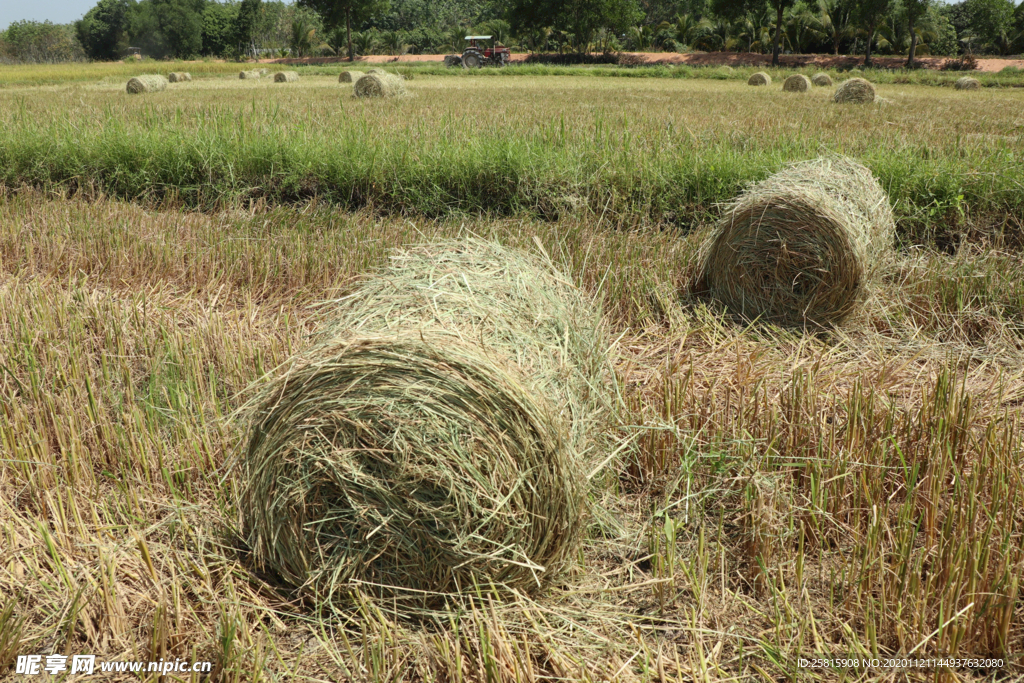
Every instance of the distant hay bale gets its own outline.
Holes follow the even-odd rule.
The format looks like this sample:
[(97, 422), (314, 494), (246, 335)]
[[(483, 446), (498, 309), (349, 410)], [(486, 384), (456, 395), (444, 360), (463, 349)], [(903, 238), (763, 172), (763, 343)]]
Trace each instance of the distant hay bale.
[(387, 74), (388, 72), (384, 70), (377, 68), (372, 68), (367, 71), (366, 74)]
[(719, 68), (720, 72), (727, 75), (731, 75), (734, 73), (734, 69), (730, 66), (724, 65)]
[(244, 70), (239, 73), (239, 79), (259, 79), (262, 75), (260, 70), (250, 70), (246, 71)]
[(730, 310), (748, 319), (759, 319), (790, 327), (823, 327), (840, 323), (861, 304), (893, 245), (894, 223), (888, 197), (868, 169), (849, 159), (840, 157), (818, 159), (794, 164), (756, 184), (731, 203), (702, 248), (696, 288), (723, 302)]
[(371, 71), (354, 83), (354, 94), (358, 97), (392, 97), (406, 94), (406, 89), (404, 81), (400, 76), (382, 72), (375, 73)]
[(269, 69), (265, 68), (260, 68), (258, 70), (261, 76), (265, 76), (269, 74)]
[(852, 78), (843, 82), (837, 89), (834, 96), (835, 103), (871, 103), (875, 98), (875, 90), (873, 85), (868, 81), (862, 78)]
[(403, 615), (444, 608), (476, 590), (533, 593), (552, 582), (573, 555), (588, 513), (586, 476), (603, 457), (593, 446), (615, 388), (608, 338), (598, 306), (544, 260), (475, 239), (422, 246), (396, 254), (387, 270), (362, 282), (351, 295), (324, 310), (328, 317), (318, 344), (296, 357), (248, 405), (249, 429), (240, 465), (242, 530), (259, 568), (279, 578), (320, 609), (351, 607), (358, 589)]
[(795, 74), (786, 78), (783, 85), (783, 90), (787, 92), (802, 92), (809, 91), (812, 86), (811, 80), (806, 76), (802, 74)]
[(130, 94), (135, 94), (162, 91), (166, 89), (168, 84), (168, 79), (161, 75), (140, 75), (129, 79), (126, 86), (126, 91)]
[(274, 74), (274, 82), (281, 83), (297, 82), (299, 79), (298, 73), (294, 71), (287, 71), (285, 72), (278, 72)]
[(747, 85), (758, 86), (766, 86), (771, 84), (772, 80), (770, 75), (764, 72), (756, 72), (749, 77), (747, 81)]
[(830, 75), (823, 72), (819, 72), (814, 75), (811, 79), (812, 84), (819, 87), (824, 86), (833, 86), (833, 81)]
[(187, 72), (170, 72), (167, 78), (170, 83), (188, 82), (193, 80), (191, 74)]
[(954, 86), (956, 90), (976, 90), (981, 88), (981, 82), (972, 77), (967, 76), (959, 78), (955, 83)]
[(339, 77), (339, 83), (352, 83), (360, 79), (364, 74), (360, 71), (342, 71)]

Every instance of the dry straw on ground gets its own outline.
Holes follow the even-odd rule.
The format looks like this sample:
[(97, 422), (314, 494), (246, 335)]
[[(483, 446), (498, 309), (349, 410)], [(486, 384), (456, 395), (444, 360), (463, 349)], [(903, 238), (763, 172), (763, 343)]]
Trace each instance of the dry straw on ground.
[(171, 83), (188, 82), (193, 80), (191, 74), (187, 72), (170, 72), (168, 76), (168, 81)]
[(833, 81), (830, 75), (823, 72), (819, 72), (814, 75), (811, 79), (813, 85), (818, 86), (829, 86), (833, 85)]
[(165, 90), (168, 84), (168, 79), (161, 75), (142, 75), (129, 79), (126, 86), (126, 91), (131, 94), (135, 94), (161, 91)]
[(299, 76), (297, 72), (293, 71), (287, 71), (285, 72), (278, 72), (274, 74), (274, 82), (282, 83), (283, 82), (296, 82), (299, 80)]
[(360, 71), (342, 71), (339, 77), (339, 83), (352, 83), (360, 79), (364, 74)]
[(764, 72), (757, 72), (748, 77), (747, 85), (760, 86), (770, 85), (772, 81), (770, 75)]
[(551, 581), (574, 552), (588, 509), (586, 475), (600, 458), (594, 445), (613, 385), (607, 338), (598, 308), (546, 262), (491, 244), (470, 240), (417, 248), (394, 257), (391, 268), (364, 282), (352, 295), (323, 309), (329, 323), (316, 347), (296, 358), (250, 405), (250, 433), (242, 464), (244, 534), (258, 564), (322, 609), (350, 607), (356, 591), (386, 601), (388, 612), (407, 613), (444, 608), (479, 584), (487, 590), (533, 592)]
[(812, 86), (811, 80), (806, 76), (802, 74), (795, 74), (790, 76), (784, 81), (783, 90), (789, 92), (802, 92), (809, 91)]
[(697, 288), (726, 304), (729, 309), (749, 319), (758, 318), (784, 326), (803, 327), (822, 327), (840, 323), (861, 304), (893, 245), (894, 223), (887, 195), (867, 168), (847, 158), (821, 158), (795, 164), (754, 185), (730, 204), (702, 248)]
[(247, 71), (242, 71), (238, 74), (240, 79), (259, 79), (262, 75), (260, 70), (249, 70)]
[(404, 81), (400, 76), (383, 72), (375, 73), (371, 71), (356, 81), (354, 87), (354, 94), (358, 97), (390, 97), (407, 94)]
[(862, 78), (852, 78), (843, 82), (837, 89), (834, 96), (835, 103), (870, 103), (874, 101), (875, 97), (875, 90), (873, 85), (868, 81)]
[(967, 76), (959, 78), (955, 83), (954, 86), (956, 90), (976, 90), (981, 88), (981, 82), (972, 77)]

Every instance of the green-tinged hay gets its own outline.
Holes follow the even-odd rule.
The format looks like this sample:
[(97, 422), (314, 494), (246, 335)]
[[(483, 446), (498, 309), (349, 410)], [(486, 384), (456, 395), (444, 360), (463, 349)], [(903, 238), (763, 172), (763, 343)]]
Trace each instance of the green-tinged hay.
[(723, 302), (730, 310), (748, 319), (758, 319), (790, 327), (824, 327), (840, 323), (862, 303), (891, 251), (895, 224), (888, 198), (870, 170), (850, 159), (840, 157), (818, 159), (794, 164), (756, 184), (726, 207), (724, 214), (702, 247), (696, 288)]
[(360, 79), (364, 74), (360, 71), (342, 71), (339, 77), (339, 83), (352, 83)]
[(261, 76), (265, 76), (269, 74), (269, 69), (265, 68), (260, 68), (258, 70)]
[(826, 86), (833, 86), (833, 81), (830, 75), (823, 72), (819, 72), (814, 75), (811, 79), (812, 84), (819, 87)]
[(354, 83), (354, 93), (356, 97), (392, 97), (406, 94), (406, 89), (404, 81), (400, 76), (383, 72), (375, 73), (371, 71)]
[(954, 84), (954, 88), (957, 90), (976, 90), (981, 88), (981, 82), (972, 77), (966, 76), (958, 79)]
[(130, 94), (136, 94), (162, 91), (166, 89), (168, 84), (168, 79), (161, 75), (141, 75), (129, 79), (126, 86), (126, 91)]
[(288, 71), (284, 72), (276, 72), (274, 75), (274, 82), (279, 83), (287, 83), (296, 82), (300, 79), (298, 73), (294, 71)]
[(787, 92), (805, 92), (810, 90), (812, 86), (811, 80), (806, 76), (802, 74), (795, 74), (786, 78), (783, 85), (783, 90)]
[(843, 82), (837, 89), (834, 95), (834, 101), (837, 103), (871, 103), (875, 98), (875, 90), (873, 85), (868, 81), (862, 78), (852, 78)]
[(167, 78), (170, 83), (189, 82), (193, 80), (191, 74), (187, 72), (170, 72)]
[(352, 608), (358, 590), (403, 616), (443, 609), (476, 590), (533, 593), (550, 583), (573, 556), (589, 510), (587, 476), (604, 460), (596, 445), (615, 390), (608, 338), (598, 307), (545, 261), (484, 242), (469, 240), (429, 245), (396, 254), (390, 267), (361, 283), (350, 296), (324, 306), (322, 334), (313, 348), (291, 360), (282, 374), (267, 385), (248, 407), (250, 430), (241, 465), (243, 532), (259, 569), (279, 578), (320, 610)]
[(239, 73), (239, 79), (260, 79), (262, 74), (260, 70), (250, 70), (246, 71), (244, 70)]
[(758, 86), (763, 86), (770, 85), (772, 81), (771, 76), (764, 72), (756, 72), (749, 77), (747, 81), (747, 85)]

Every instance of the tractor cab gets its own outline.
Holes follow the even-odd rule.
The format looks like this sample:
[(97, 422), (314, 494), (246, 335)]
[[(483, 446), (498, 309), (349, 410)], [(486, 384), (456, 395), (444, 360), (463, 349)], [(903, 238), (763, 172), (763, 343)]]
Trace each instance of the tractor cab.
[(491, 35), (484, 36), (464, 36), (468, 44), (463, 53), (461, 63), (464, 68), (478, 68), (486, 65), (495, 66), (503, 66), (508, 63), (510, 56), (509, 48), (495, 44), (489, 48), (485, 42), (492, 39)]

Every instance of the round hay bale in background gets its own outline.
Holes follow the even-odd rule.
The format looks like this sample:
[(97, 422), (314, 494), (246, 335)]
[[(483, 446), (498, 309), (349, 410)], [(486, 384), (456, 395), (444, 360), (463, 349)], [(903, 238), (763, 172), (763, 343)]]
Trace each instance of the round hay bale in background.
[(374, 73), (371, 71), (354, 83), (354, 93), (356, 97), (390, 97), (407, 94), (404, 80), (399, 76), (383, 72)]
[(294, 359), (250, 404), (250, 430), (243, 458), (240, 507), (244, 533), (259, 567), (283, 580), (321, 608), (350, 606), (356, 590), (380, 599), (403, 614), (439, 609), (480, 585), (484, 590), (533, 592), (550, 582), (573, 554), (587, 514), (586, 475), (602, 457), (592, 447), (615, 388), (607, 335), (598, 307), (545, 261), (483, 242), (472, 240), (424, 246), (397, 254), (386, 271), (361, 283), (352, 295), (325, 309), (332, 318), (317, 345)]
[(833, 85), (833, 81), (830, 75), (823, 72), (819, 72), (814, 75), (811, 79), (812, 84), (816, 86), (829, 86)]
[(369, 74), (385, 74), (389, 73), (384, 70), (377, 68), (373, 68), (368, 70), (366, 73)]
[(265, 76), (269, 74), (269, 69), (265, 68), (259, 68), (258, 70), (261, 76)]
[(805, 92), (810, 90), (812, 86), (811, 80), (806, 76), (802, 74), (795, 74), (786, 78), (782, 89), (787, 92)]
[(837, 89), (834, 95), (834, 101), (837, 103), (871, 103), (875, 98), (875, 90), (873, 85), (868, 81), (862, 78), (852, 78), (843, 82)]
[(294, 71), (289, 71), (285, 72), (278, 72), (274, 74), (274, 82), (282, 83), (287, 82), (296, 82), (300, 79), (298, 73)]
[(749, 77), (747, 81), (747, 85), (761, 86), (771, 85), (772, 80), (770, 75), (764, 72), (756, 72)]
[(958, 79), (954, 84), (955, 90), (976, 90), (981, 88), (981, 83), (976, 78), (966, 76)]
[(191, 74), (187, 72), (170, 72), (168, 76), (168, 81), (171, 83), (188, 82), (193, 80)]
[(141, 75), (129, 79), (126, 86), (126, 91), (131, 94), (135, 94), (162, 91), (166, 89), (168, 84), (168, 79), (161, 75)]
[(730, 204), (702, 248), (697, 286), (739, 315), (793, 327), (823, 327), (839, 323), (860, 305), (892, 246), (895, 228), (889, 199), (868, 168), (843, 157), (818, 159), (794, 164), (756, 184)]
[(339, 83), (352, 83), (358, 80), (363, 76), (363, 72), (359, 71), (342, 71), (339, 77)]
[(262, 76), (260, 70), (249, 70), (247, 71), (241, 71), (239, 75), (239, 79), (258, 79)]

